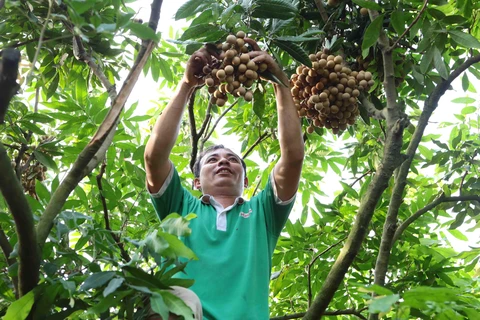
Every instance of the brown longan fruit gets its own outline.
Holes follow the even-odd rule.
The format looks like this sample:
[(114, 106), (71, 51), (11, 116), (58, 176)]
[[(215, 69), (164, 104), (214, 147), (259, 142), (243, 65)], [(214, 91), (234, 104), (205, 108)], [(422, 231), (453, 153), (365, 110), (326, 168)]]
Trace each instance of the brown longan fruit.
[(238, 75), (237, 79), (240, 83), (244, 83), (248, 80), (246, 76), (244, 75), (246, 74), (241, 74), (239, 75)]
[(247, 91), (244, 96), (244, 99), (247, 101), (252, 101), (253, 97), (253, 95), (252, 91)]
[(257, 71), (258, 70), (258, 66), (256, 65), (254, 61), (250, 60), (251, 61), (248, 61), (246, 65), (248, 67), (246, 68), (254, 71)]
[(261, 73), (268, 69), (268, 65), (265, 63), (261, 63), (259, 66), (258, 71)]
[(364, 72), (364, 79), (368, 81), (370, 81), (372, 78), (372, 73), (368, 71)]
[(226, 66), (225, 66), (224, 70), (226, 75), (230, 75), (233, 74), (234, 70), (234, 67), (230, 65)]
[(236, 41), (236, 45), (241, 48), (242, 47), (244, 46), (245, 42), (242, 38), (237, 38)]
[(237, 38), (235, 35), (228, 35), (226, 39), (227, 43), (232, 44), (236, 44)]
[(354, 88), (356, 85), (356, 81), (352, 79), (350, 79), (347, 81), (347, 85), (351, 88)]
[(247, 87), (251, 87), (253, 84), (255, 80), (256, 79), (247, 79), (247, 81), (245, 81), (244, 85)]
[(246, 35), (244, 31), (239, 31), (236, 33), (236, 37), (238, 38), (242, 38), (241, 39), (245, 38)]
[(307, 132), (308, 134), (312, 134), (315, 130), (315, 128), (311, 125), (307, 127)]
[(241, 62), (239, 57), (238, 56), (234, 56), (236, 57), (233, 57), (232, 61), (232, 65), (235, 66), (240, 65)]
[(244, 53), (240, 55), (241, 64), (242, 63), (247, 64), (250, 60), (250, 56), (246, 53)]
[(215, 83), (213, 79), (211, 78), (209, 78), (205, 80), (205, 84), (209, 87), (213, 87)]
[(321, 68), (325, 68), (327, 65), (327, 60), (325, 59), (320, 59), (318, 62), (318, 63)]
[(245, 73), (247, 69), (247, 68), (246, 64), (243, 64), (243, 63), (239, 65), (238, 68), (238, 72), (241, 73)]
[(333, 72), (329, 74), (329, 77), (330, 81), (336, 81), (338, 80), (338, 76), (337, 73)]
[(211, 73), (212, 69), (209, 67), (211, 66), (205, 65), (202, 70), (202, 71), (204, 74), (208, 74)]
[(239, 96), (244, 96), (246, 94), (246, 90), (245, 87), (240, 87), (237, 89), (238, 95)]
[(247, 79), (253, 79), (254, 75), (253, 76), (254, 71), (252, 70), (248, 70), (245, 72), (245, 77), (246, 75)]
[(343, 57), (339, 55), (338, 55), (333, 58), (335, 59), (333, 59), (336, 64), (341, 64), (343, 61)]
[(373, 86), (375, 84), (374, 80), (368, 80), (368, 86)]
[(365, 89), (368, 87), (368, 82), (365, 80), (361, 80), (360, 82), (359, 80), (359, 85)]
[(334, 67), (334, 71), (337, 72), (341, 72), (341, 71), (343, 68), (341, 64), (336, 64)]
[(221, 80), (225, 78), (226, 76), (225, 70), (221, 69), (219, 69), (216, 73), (216, 77)]
[(339, 112), (339, 107), (336, 105), (332, 105), (330, 108), (331, 113), (335, 114)]
[(311, 54), (310, 53), (309, 58), (312, 62), (317, 60), (316, 55), (315, 54)]
[(217, 98), (216, 103), (217, 106), (221, 106), (220, 107), (225, 105), (226, 101), (225, 99), (221, 98)]
[(212, 94), (217, 90), (215, 86), (210, 86), (212, 87), (208, 87), (208, 91), (211, 95)]
[(360, 9), (360, 13), (362, 16), (366, 16), (370, 13), (368, 13), (368, 9), (363, 7)]
[(240, 87), (240, 82), (236, 80), (235, 79), (232, 83), (232, 84), (234, 87), (236, 89)]
[(326, 67), (329, 69), (333, 69), (335, 66), (335, 62), (332, 60), (328, 60), (330, 61), (327, 61)]
[(365, 78), (365, 74), (362, 70), (361, 73), (360, 71), (356, 77), (357, 80), (360, 81), (364, 80)]
[(322, 101), (324, 101), (328, 99), (328, 94), (324, 92), (322, 92), (319, 96), (319, 100)]
[(225, 54), (225, 58), (230, 59), (231, 59), (236, 56), (237, 52), (237, 51), (233, 49), (230, 49), (226, 51)]

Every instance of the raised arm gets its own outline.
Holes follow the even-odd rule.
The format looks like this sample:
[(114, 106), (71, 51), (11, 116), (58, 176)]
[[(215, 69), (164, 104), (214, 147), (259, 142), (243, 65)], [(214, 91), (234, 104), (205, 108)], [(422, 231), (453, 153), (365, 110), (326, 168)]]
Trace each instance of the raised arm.
[(184, 110), (189, 98), (196, 87), (203, 85), (203, 81), (200, 77), (204, 65), (210, 62), (212, 53), (208, 52), (206, 48), (202, 48), (193, 54), (187, 63), (185, 74), (174, 95), (156, 122), (149, 140), (146, 145), (144, 156), (146, 172), (146, 181), (150, 192), (155, 193), (159, 191), (170, 171), (171, 167), (169, 157), (172, 149), (178, 136), (180, 125)]
[[(278, 197), (284, 201), (288, 200), (294, 196), (297, 190), (302, 168), (304, 153), (304, 145), (301, 128), (301, 122), (290, 91), (290, 87), (283, 86), (275, 83), (274, 88), (276, 97), (278, 118), (278, 134), (281, 156), (274, 169), (274, 175)], [(259, 63), (264, 62), (268, 65), (268, 70), (284, 83), (289, 85), (289, 80), (287, 76), (268, 53), (260, 51), (256, 51), (249, 53), (254, 61)]]

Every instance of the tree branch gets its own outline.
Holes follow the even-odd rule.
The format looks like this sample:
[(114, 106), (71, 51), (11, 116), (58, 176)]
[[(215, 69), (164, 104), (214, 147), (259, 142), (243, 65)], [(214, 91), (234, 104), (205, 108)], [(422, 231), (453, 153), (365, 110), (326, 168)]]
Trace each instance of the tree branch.
[(106, 199), (103, 194), (102, 178), (106, 168), (106, 164), (107, 163), (103, 162), (99, 173), (96, 177), (97, 185), (100, 192), (99, 192), (102, 205), (104, 214), (105, 229), (108, 230), (112, 238), (119, 249), (122, 257), (128, 263), (131, 259), (128, 253), (125, 249), (123, 244), (120, 240), (120, 237), (112, 230), (110, 226), (108, 209)]
[(191, 140), (191, 146), (192, 150), (191, 153), (191, 157), (189, 165), (192, 172), (193, 172), (193, 168), (197, 157), (199, 135), (197, 134), (195, 117), (194, 112), (194, 107), (196, 95), (198, 88), (195, 88), (191, 95), (189, 99), (188, 108), (188, 113), (190, 126)]
[(0, 174), (0, 190), (7, 204), (14, 219), (15, 223), (18, 240), (18, 246), (19, 266), (18, 277), (20, 281), (19, 286), (19, 297), (23, 296), (31, 290), (37, 285), (39, 279), (40, 257), (39, 249), (36, 242), (36, 235), (33, 216), (22, 187), (11, 166), (11, 162), (2, 144), (0, 142), (0, 168), (2, 168), (2, 174)]
[[(361, 319), (366, 320), (367, 318), (360, 313), (368, 308), (363, 308), (358, 310), (354, 309), (337, 310), (329, 311), (325, 311), (323, 315), (328, 316), (349, 315), (354, 315)], [(269, 318), (271, 319), (269, 320), (283, 320), (298, 319), (303, 317), (307, 314), (305, 313), (298, 313), (294, 314), (282, 316)]]
[(257, 138), (257, 139), (246, 151), (242, 157), (244, 160), (254, 149), (254, 148), (267, 138), (269, 136), (269, 132), (267, 131)]
[(406, 35), (410, 30), (418, 21), (425, 10), (427, 6), (428, 0), (425, 0), (423, 5), (420, 11), (413, 21), (412, 22), (402, 34), (395, 42), (394, 44), (387, 49), (387, 51), (392, 51), (398, 44), (401, 39), (406, 36)]
[(345, 237), (340, 240), (334, 244), (328, 247), (324, 250), (315, 256), (308, 265), (307, 268), (308, 289), (308, 307), (312, 306), (311, 305), (312, 296), (311, 285), (311, 269), (314, 264), (318, 258), (325, 254), (338, 245), (344, 241), (347, 238)]
[(476, 201), (480, 203), (480, 195), (467, 195), (463, 196), (447, 197), (442, 194), (442, 195), (423, 208), (414, 213), (414, 214), (405, 220), (398, 228), (395, 232), (392, 242), (392, 244), (396, 242), (408, 226), (423, 215), (437, 206), (442, 203), (447, 202)]
[(360, 99), (362, 106), (366, 109), (369, 116), (375, 119), (380, 120), (385, 120), (386, 118), (386, 113), (385, 109), (379, 110), (375, 108), (374, 104), (369, 101), (366, 96), (362, 94), (360, 97)]
[(326, 10), (323, 4), (322, 0), (314, 0), (317, 8), (324, 23), (325, 25), (328, 21), (328, 15)]
[[(424, 107), (419, 119), (414, 133), (413, 134), (406, 152), (405, 160), (401, 165), (396, 175), (396, 180), (393, 188), (386, 220), (384, 225), (379, 253), (375, 268), (375, 279), (374, 284), (382, 286), (385, 284), (385, 280), (391, 249), (393, 245), (393, 240), (397, 231), (396, 230), (398, 211), (403, 200), (403, 195), (407, 182), (407, 176), (410, 170), (410, 167), (417, 149), (423, 136), (424, 131), (433, 112), (437, 108), (439, 100), (457, 77), (470, 66), (480, 61), (480, 54), (468, 59), (450, 74), (448, 78), (443, 80), (435, 88), (432, 93), (425, 102)], [(370, 317), (375, 319), (376, 315)]]
[[(113, 129), (114, 131), (119, 120), (120, 115), (129, 96), (142, 71), (143, 67), (156, 44), (151, 40), (144, 40), (135, 62), (118, 95), (113, 102), (111, 107), (106, 117), (89, 143), (80, 154), (65, 178), (56, 190), (53, 195), (38, 223), (37, 228), (37, 241), (39, 246), (43, 246), (53, 225), (53, 221), (61, 210), (70, 193), (83, 178), (86, 174), (85, 169), (87, 166), (92, 167), (103, 157), (97, 156), (97, 160), (91, 163), (91, 160), (97, 155), (97, 151), (102, 147), (106, 149), (104, 144)], [(162, 0), (153, 0), (149, 26), (156, 30), (158, 22)]]

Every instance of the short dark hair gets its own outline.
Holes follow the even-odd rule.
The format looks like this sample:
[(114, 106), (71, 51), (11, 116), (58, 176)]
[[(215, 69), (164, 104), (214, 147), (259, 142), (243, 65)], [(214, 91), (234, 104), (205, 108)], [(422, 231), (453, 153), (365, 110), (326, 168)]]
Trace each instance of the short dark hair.
[[(226, 146), (219, 144), (207, 148), (199, 154), (194, 164), (193, 169), (193, 173), (195, 178), (198, 178), (200, 175), (201, 165), (201, 161), (204, 156), (209, 153), (216, 150), (221, 149), (229, 149), (224, 147)], [(240, 156), (239, 158), (241, 161), (242, 166), (244, 170), (245, 176), (246, 174), (246, 164), (243, 159)]]

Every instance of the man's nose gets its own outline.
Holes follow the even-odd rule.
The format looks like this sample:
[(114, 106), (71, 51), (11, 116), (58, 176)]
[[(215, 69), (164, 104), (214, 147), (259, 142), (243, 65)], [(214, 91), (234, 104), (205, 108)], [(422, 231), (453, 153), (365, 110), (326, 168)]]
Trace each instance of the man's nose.
[(225, 158), (221, 158), (219, 161), (219, 165), (225, 164), (229, 164), (229, 161)]

